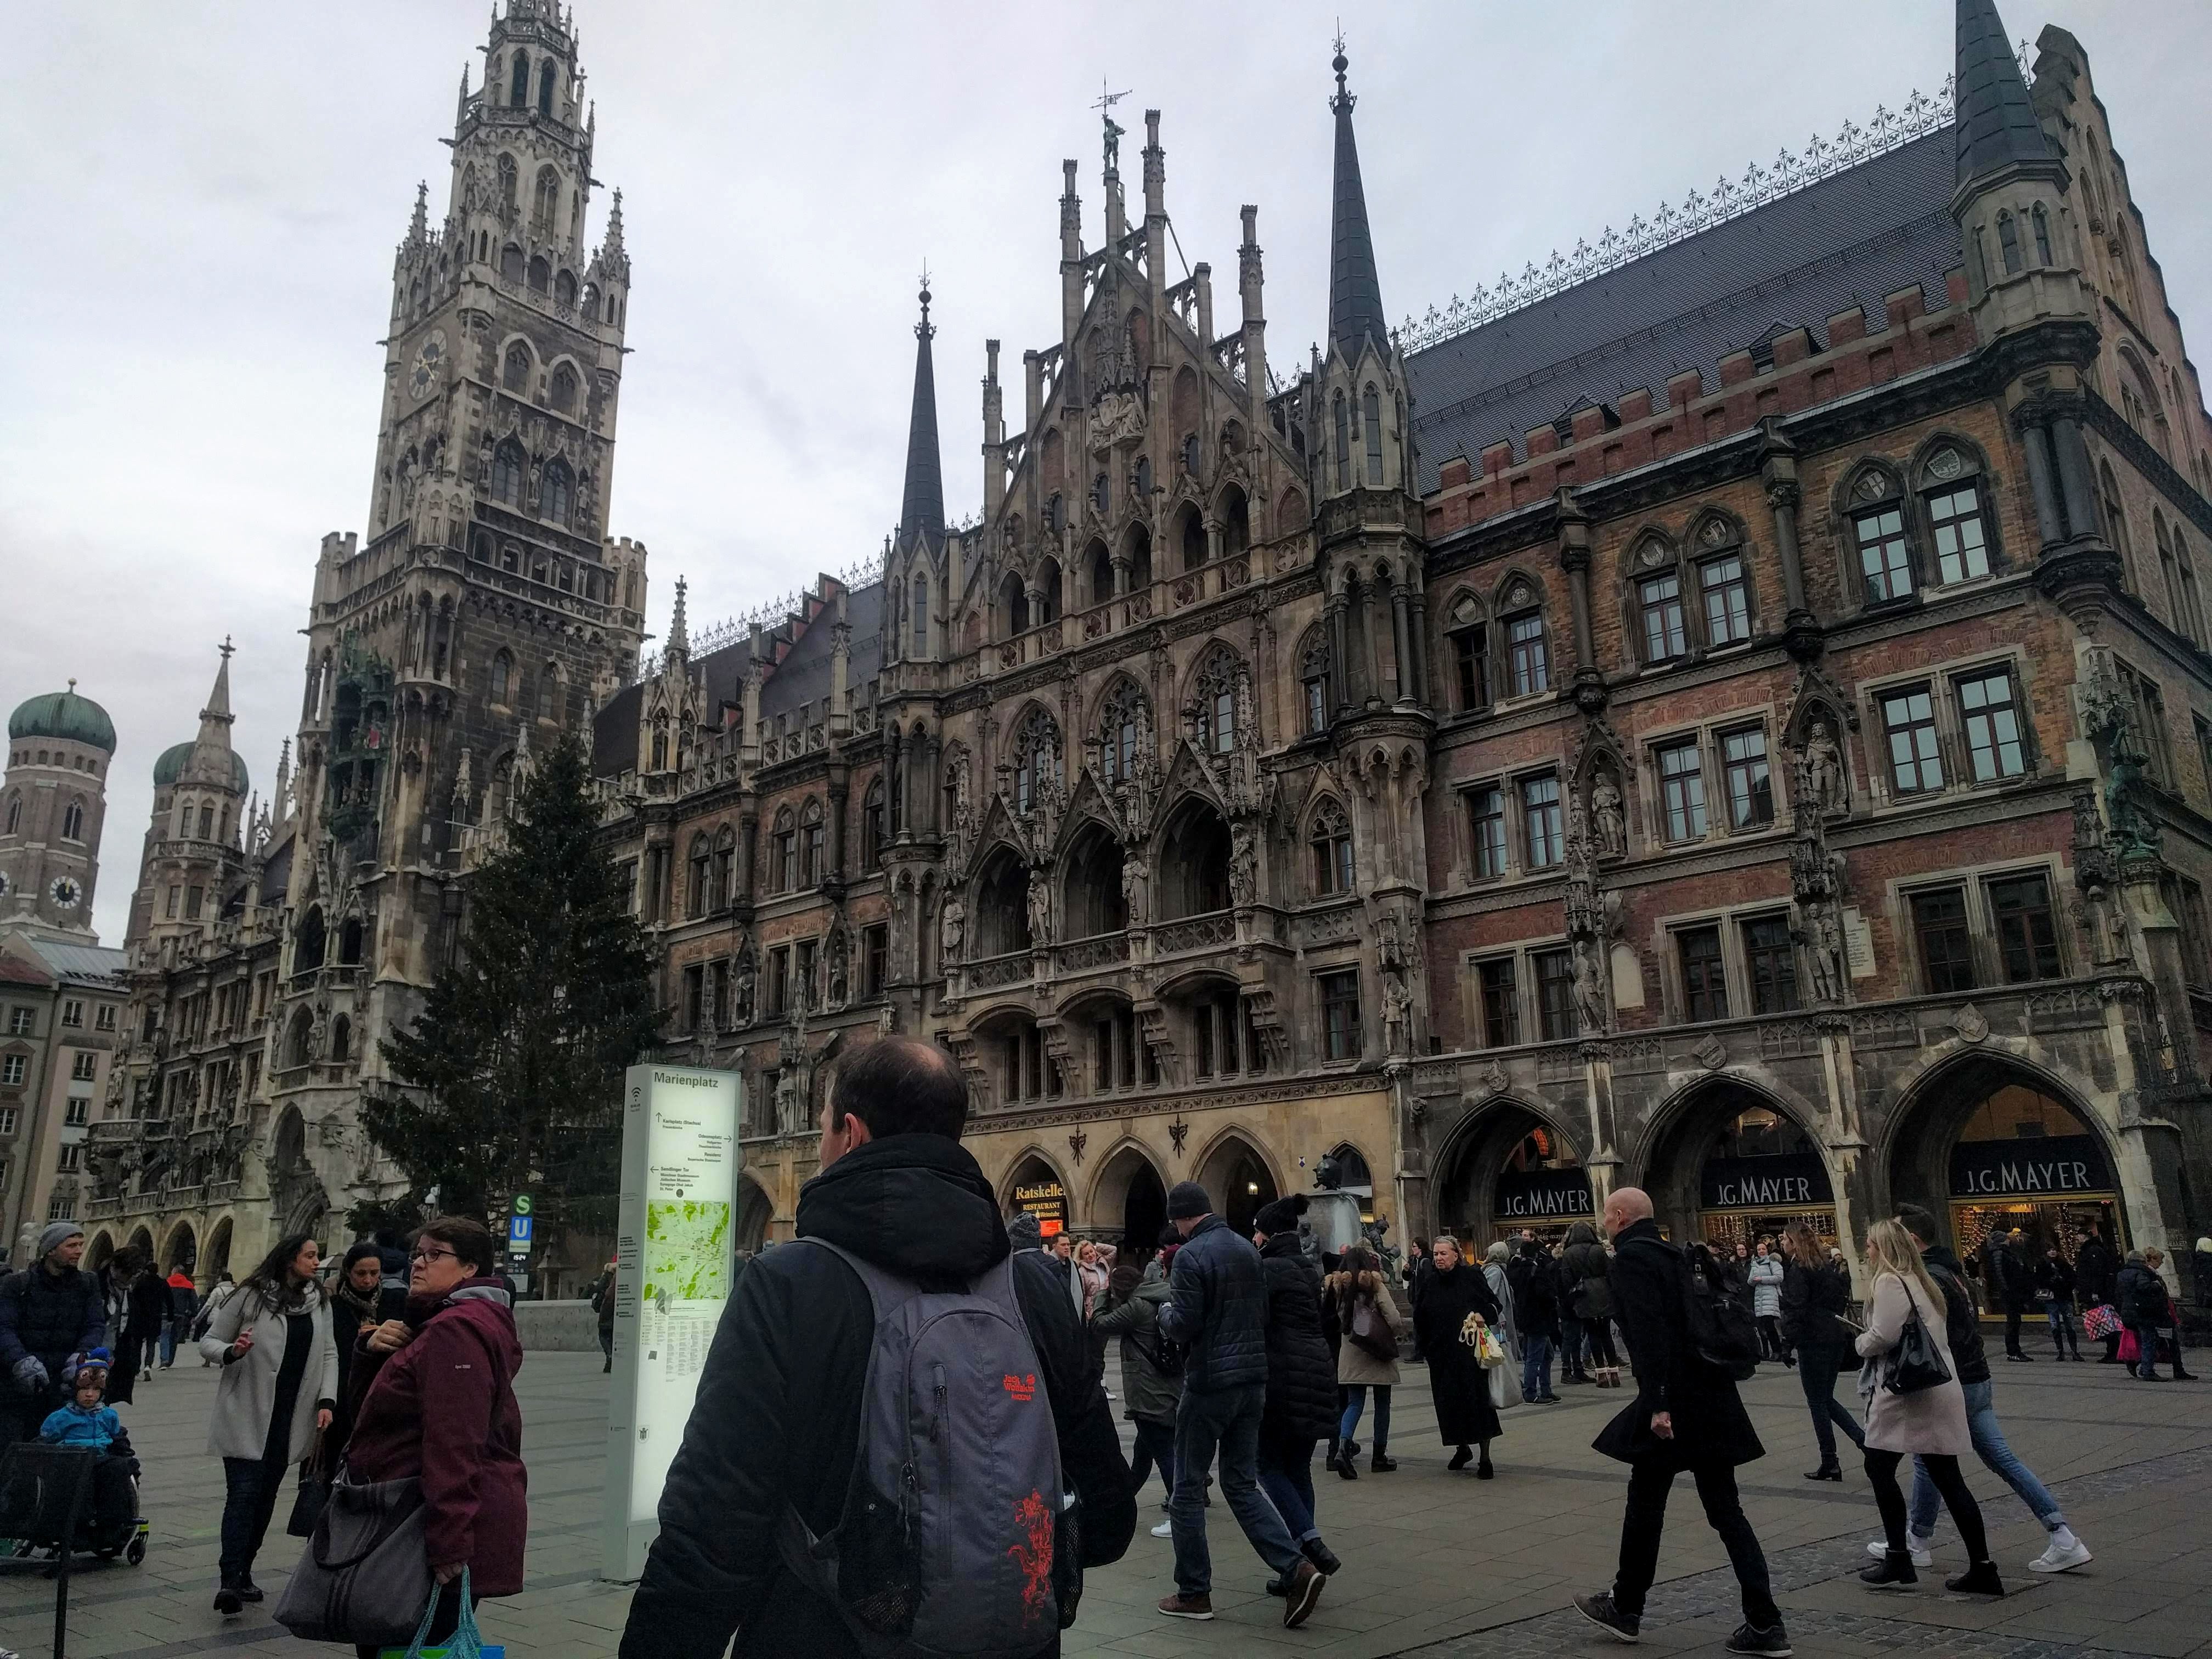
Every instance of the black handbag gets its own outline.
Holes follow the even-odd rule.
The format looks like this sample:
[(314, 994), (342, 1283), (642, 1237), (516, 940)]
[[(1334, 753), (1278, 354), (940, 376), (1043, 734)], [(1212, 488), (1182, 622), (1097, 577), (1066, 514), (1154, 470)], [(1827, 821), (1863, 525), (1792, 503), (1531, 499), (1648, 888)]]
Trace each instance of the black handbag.
[(428, 1559), (422, 1481), (414, 1476), (371, 1484), (351, 1481), (342, 1468), (329, 1486), (326, 1505), (275, 1611), (275, 1620), (302, 1640), (380, 1645), (404, 1645), (414, 1629), (419, 1611), (435, 1586)]
[(1882, 1385), (1891, 1393), (1902, 1395), (1924, 1391), (1949, 1381), (1952, 1374), (1942, 1347), (1933, 1341), (1920, 1315), (1917, 1301), (1911, 1301), (1908, 1289), (1909, 1310), (1896, 1345), (1884, 1355), (1881, 1376)]

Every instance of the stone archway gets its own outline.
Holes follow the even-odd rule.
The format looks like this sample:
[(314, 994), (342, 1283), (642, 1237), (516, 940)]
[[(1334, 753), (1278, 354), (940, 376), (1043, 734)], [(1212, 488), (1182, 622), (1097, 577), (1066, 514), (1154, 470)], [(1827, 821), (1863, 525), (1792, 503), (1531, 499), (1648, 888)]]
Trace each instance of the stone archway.
[(1048, 1239), (1068, 1228), (1072, 1215), (1068, 1187), (1058, 1170), (1039, 1152), (1032, 1150), (1017, 1160), (1001, 1190), (1001, 1209), (1010, 1218), (1029, 1213), (1037, 1218), (1042, 1237)]
[(1729, 1244), (1780, 1234), (1793, 1220), (1805, 1220), (1825, 1245), (1839, 1240), (1838, 1184), (1815, 1131), (1777, 1096), (1737, 1079), (1722, 1075), (1692, 1085), (1665, 1107), (1644, 1146), (1638, 1183), (1650, 1194), (1658, 1219), (1674, 1239)]
[(204, 1290), (229, 1268), (234, 1226), (232, 1218), (226, 1216), (218, 1221), (211, 1231), (207, 1247), (201, 1258), (196, 1278)]
[(306, 1121), (297, 1108), (287, 1108), (277, 1126), (270, 1168), (270, 1182), (276, 1237), (314, 1232), (328, 1207), (327, 1192), (307, 1156)]
[(1500, 1097), (1483, 1104), (1462, 1121), (1437, 1161), (1438, 1177), (1432, 1186), (1432, 1232), (1447, 1231), (1478, 1248), (1528, 1229), (1547, 1242), (1560, 1237), (1576, 1220), (1595, 1220), (1595, 1195), (1579, 1148), (1547, 1115), (1518, 1100)]
[(1249, 1236), (1255, 1213), (1278, 1195), (1278, 1187), (1271, 1167), (1255, 1143), (1240, 1131), (1225, 1132), (1200, 1163), (1197, 1179), (1205, 1187), (1216, 1212), (1239, 1235)]
[(104, 1229), (92, 1236), (82, 1264), (86, 1270), (96, 1271), (107, 1266), (116, 1253), (117, 1248), (113, 1237)]
[(155, 1243), (149, 1230), (143, 1224), (135, 1230), (131, 1236), (126, 1248), (134, 1254), (142, 1267), (151, 1263), (155, 1260)]
[(198, 1246), (195, 1230), (189, 1223), (179, 1221), (171, 1231), (162, 1248), (159, 1265), (165, 1276), (171, 1272), (180, 1271), (191, 1275), (197, 1266)]
[(1113, 1236), (1125, 1260), (1134, 1261), (1155, 1250), (1165, 1224), (1166, 1182), (1156, 1162), (1134, 1142), (1127, 1142), (1115, 1151), (1100, 1167), (1086, 1210), (1091, 1232)]
[(769, 1237), (775, 1211), (774, 1200), (761, 1183), (749, 1176), (740, 1176), (738, 1200), (733, 1232), (734, 1248), (740, 1255), (750, 1256), (762, 1250)]

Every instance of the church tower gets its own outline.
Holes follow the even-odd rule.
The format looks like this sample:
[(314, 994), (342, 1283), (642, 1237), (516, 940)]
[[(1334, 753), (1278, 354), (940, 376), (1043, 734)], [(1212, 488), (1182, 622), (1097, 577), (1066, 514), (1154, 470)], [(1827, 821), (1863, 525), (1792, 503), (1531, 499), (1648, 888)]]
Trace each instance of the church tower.
[(383, 391), (365, 537), (325, 535), (316, 567), (297, 754), (279, 1018), (293, 1064), (276, 1068), (272, 1094), (313, 1121), (349, 1114), (382, 1065), (374, 1043), (356, 1044), (338, 1064), (311, 1034), (407, 1025), (459, 933), (465, 863), (479, 841), (465, 833), (501, 810), (518, 770), (567, 732), (586, 734), (591, 713), (634, 676), (643, 633), (646, 550), (606, 534), (630, 276), (617, 191), (595, 248), (588, 238), (596, 131), (572, 13), (553, 0), (504, 0), (489, 22), (482, 85), (460, 82), (442, 215), (422, 186), (394, 260)]
[(15, 708), (9, 719), (5, 775), (0, 778), (0, 926), (68, 943), (94, 943), (92, 915), (107, 774), (118, 741), (112, 721), (101, 706), (76, 693), (73, 678), (64, 691), (35, 696)]
[(125, 938), (126, 946), (149, 941), (160, 951), (165, 940), (199, 931), (218, 919), (240, 895), (252, 830), (248, 810), (249, 770), (232, 746), (229, 666), (233, 648), (227, 639), (196, 738), (173, 745), (162, 753), (154, 766), (154, 800)]

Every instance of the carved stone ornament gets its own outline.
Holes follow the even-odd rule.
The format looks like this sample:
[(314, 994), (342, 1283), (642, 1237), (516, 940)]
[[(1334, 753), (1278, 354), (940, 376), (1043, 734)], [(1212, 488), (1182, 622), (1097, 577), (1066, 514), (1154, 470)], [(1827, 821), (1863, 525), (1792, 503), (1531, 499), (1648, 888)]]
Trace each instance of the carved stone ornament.
[(1709, 1072), (1717, 1070), (1727, 1061), (1728, 1049), (1717, 1037), (1708, 1034), (1690, 1052), (1691, 1057)]
[(1970, 1043), (1979, 1043), (1988, 1036), (1990, 1030), (1989, 1021), (1970, 1002), (1957, 1011), (1951, 1022), (1951, 1028), (1959, 1037)]
[(1482, 1075), (1482, 1083), (1492, 1094), (1502, 1094), (1507, 1091), (1510, 1082), (1509, 1075), (1500, 1062), (1493, 1059)]
[(1189, 1132), (1189, 1126), (1179, 1116), (1168, 1126), (1168, 1132), (1174, 1152), (1179, 1159), (1185, 1155), (1187, 1140)]
[(1926, 471), (1930, 477), (1940, 479), (1948, 479), (1957, 477), (1964, 471), (1965, 464), (1958, 452), (1954, 448), (1947, 447), (1937, 451), (1926, 463)]

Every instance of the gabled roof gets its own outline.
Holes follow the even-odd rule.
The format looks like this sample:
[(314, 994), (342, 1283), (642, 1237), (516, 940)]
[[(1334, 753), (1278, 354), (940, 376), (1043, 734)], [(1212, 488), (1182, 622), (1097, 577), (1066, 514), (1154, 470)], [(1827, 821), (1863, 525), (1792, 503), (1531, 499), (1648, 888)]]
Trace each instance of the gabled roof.
[(80, 981), (119, 981), (127, 965), (126, 953), (119, 949), (64, 942), (27, 935), (19, 940), (21, 948), (36, 956), (56, 978)]
[(1947, 273), (1962, 262), (1960, 235), (1949, 216), (1954, 140), (1945, 127), (1411, 356), (1408, 362), (1425, 493), (1434, 489), (1440, 463), (1504, 439), (1519, 447), (1526, 431), (1553, 420), (1585, 397), (1615, 404), (1625, 392), (1648, 386), (1661, 405), (1668, 377), (1697, 368), (1715, 386), (1719, 358), (1770, 335), (1778, 319), (1796, 319), (1822, 340), (1826, 319), (1856, 304), (1879, 315), (1884, 295), (1917, 284), (1942, 295)]

